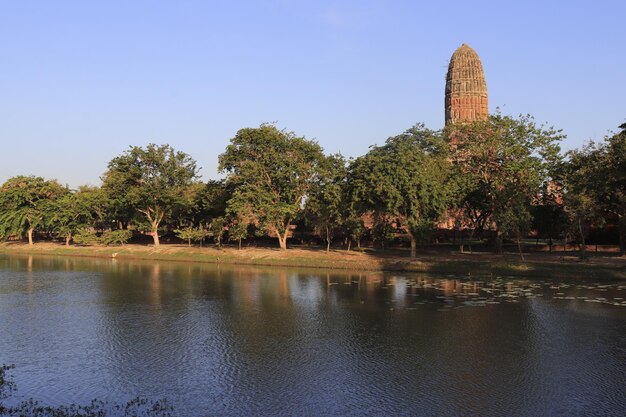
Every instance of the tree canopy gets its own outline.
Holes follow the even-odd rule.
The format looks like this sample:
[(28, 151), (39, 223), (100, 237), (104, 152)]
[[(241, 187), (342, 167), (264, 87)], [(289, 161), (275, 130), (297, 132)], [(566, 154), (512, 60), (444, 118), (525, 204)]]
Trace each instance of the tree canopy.
[(422, 234), (430, 232), (437, 221), (447, 208), (450, 200), (450, 193), (448, 182), (450, 171), (445, 144), (440, 133), (425, 128), (423, 124), (418, 124), (400, 135), (389, 138), (383, 146), (375, 146), (365, 155), (354, 160), (350, 167), (349, 182), (356, 199), (364, 210), (370, 210), (378, 217), (384, 217), (388, 221), (395, 221), (400, 229), (405, 231), (411, 242), (411, 256), (416, 257), (416, 244)]
[(228, 204), (228, 212), (234, 217), (248, 219), (271, 236), (278, 238), (281, 250), (285, 250), (287, 239), (294, 221), (303, 208), (304, 200), (319, 175), (319, 166), (324, 157), (322, 149), (316, 142), (297, 136), (293, 133), (278, 129), (272, 124), (264, 124), (257, 128), (246, 128), (238, 131), (224, 153), (219, 156), (219, 170), (227, 175), (226, 180), (235, 190)]
[(111, 200), (120, 207), (119, 216), (116, 220), (120, 222), (128, 221), (130, 213), (140, 213), (146, 221), (148, 229), (153, 237), (155, 246), (159, 246), (159, 227), (164, 219), (183, 207), (186, 200), (188, 189), (197, 181), (198, 171), (195, 161), (185, 153), (174, 150), (170, 145), (160, 145), (150, 144), (145, 148), (135, 146), (110, 161), (108, 165), (108, 170), (103, 177), (103, 188)]
[[(564, 136), (560, 131), (536, 124), (531, 116), (522, 116), (515, 118), (496, 113), (487, 120), (464, 124), (451, 124), (446, 127), (446, 135), (451, 146), (450, 156), (456, 171), (455, 175), (460, 193), (460, 203), (476, 226), (490, 218), (495, 224), (497, 235), (496, 244), (501, 252), (503, 236), (508, 232), (515, 234), (526, 227), (531, 218), (527, 212), (530, 208), (531, 201), (537, 196), (543, 184), (550, 179), (550, 168), (558, 163), (560, 150), (558, 143)], [(512, 222), (513, 219), (525, 220), (524, 224)]]
[(617, 223), (621, 255), (626, 254), (626, 124), (622, 124), (620, 133), (605, 137), (601, 143), (590, 142), (581, 149), (568, 152), (566, 161), (564, 165), (564, 179), (566, 191), (566, 201), (569, 212), (580, 226), (578, 234), (584, 235), (583, 227), (584, 223), (612, 220)]
[(28, 237), (29, 244), (33, 245), (33, 234), (34, 230), (48, 225), (55, 211), (54, 201), (68, 193), (67, 188), (63, 187), (55, 180), (46, 180), (42, 177), (30, 176), (18, 176), (8, 179), (0, 188), (0, 237), (7, 238), (11, 236), (21, 237), (26, 233)]

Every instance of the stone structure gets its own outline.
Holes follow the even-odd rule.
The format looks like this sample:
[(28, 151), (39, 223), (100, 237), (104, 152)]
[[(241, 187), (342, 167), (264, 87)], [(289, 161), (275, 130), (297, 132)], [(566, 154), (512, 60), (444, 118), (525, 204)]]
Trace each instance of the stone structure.
[(469, 122), (488, 119), (488, 100), (486, 83), (482, 65), (479, 56), (470, 46), (463, 44), (453, 53), (450, 61), (446, 78), (445, 97), (445, 123), (456, 122)]

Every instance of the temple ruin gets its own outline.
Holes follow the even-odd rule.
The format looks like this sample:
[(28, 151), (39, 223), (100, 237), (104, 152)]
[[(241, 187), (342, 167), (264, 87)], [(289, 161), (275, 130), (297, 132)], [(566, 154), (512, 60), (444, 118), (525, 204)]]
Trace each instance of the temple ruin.
[(486, 82), (482, 64), (478, 55), (468, 44), (462, 44), (452, 55), (450, 61), (446, 78), (445, 95), (445, 123), (468, 122), (488, 119), (488, 99)]

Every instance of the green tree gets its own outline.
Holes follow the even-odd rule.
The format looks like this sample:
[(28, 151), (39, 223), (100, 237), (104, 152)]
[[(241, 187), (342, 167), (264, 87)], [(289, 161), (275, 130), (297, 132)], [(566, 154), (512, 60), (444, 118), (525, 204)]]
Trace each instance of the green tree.
[(447, 158), (446, 147), (440, 133), (425, 128), (423, 124), (418, 124), (400, 135), (389, 138), (383, 146), (375, 146), (365, 155), (354, 160), (350, 166), (349, 182), (356, 199), (365, 209), (374, 212), (374, 218), (396, 223), (398, 228), (404, 231), (410, 239), (411, 247), (411, 257), (416, 257), (416, 245), (421, 236), (430, 231), (450, 204), (450, 193), (448, 183), (450, 168)]
[(626, 122), (620, 126), (621, 131), (606, 140), (606, 160), (605, 169), (607, 181), (604, 182), (603, 193), (604, 195), (602, 199), (607, 211), (616, 218), (619, 232), (620, 252), (622, 256), (626, 256)]
[(75, 192), (67, 192), (53, 202), (53, 208), (50, 219), (50, 227), (54, 233), (64, 238), (67, 246), (75, 235), (79, 230), (95, 228), (104, 218), (104, 212), (106, 205), (105, 195), (99, 187), (82, 186)]
[(106, 230), (102, 235), (99, 240), (103, 244), (108, 246), (111, 245), (125, 245), (132, 237), (132, 230)]
[(174, 230), (175, 234), (181, 239), (188, 241), (188, 246), (191, 247), (191, 242), (194, 241), (200, 242), (201, 247), (202, 245), (202, 240), (208, 235), (208, 231), (202, 227), (194, 227), (190, 226), (185, 228)]
[[(503, 227), (511, 212), (519, 209), (521, 204), (529, 204), (532, 199), (539, 194), (542, 184), (549, 180), (550, 168), (559, 162), (559, 148), (558, 143), (564, 136), (560, 131), (536, 124), (531, 116), (521, 116), (517, 118), (502, 115), (498, 112), (487, 120), (466, 124), (452, 124), (447, 126), (445, 134), (451, 145), (451, 159), (455, 167), (460, 203), (470, 215), (475, 225), (484, 224), (493, 219), (496, 226), (496, 247), (498, 252), (502, 251), (503, 240), (507, 228)], [(531, 217), (524, 216), (529, 222)]]
[(198, 172), (195, 161), (188, 155), (179, 151), (175, 151), (170, 145), (160, 145), (150, 144), (145, 148), (134, 146), (109, 162), (108, 169), (103, 178), (103, 188), (114, 202), (118, 202), (126, 214), (129, 207), (142, 215), (153, 238), (155, 246), (159, 246), (159, 227), (164, 220), (181, 210), (189, 203), (188, 195), (189, 187), (193, 186), (198, 176)]
[(256, 225), (269, 235), (278, 238), (281, 250), (286, 250), (286, 244), (293, 222), (302, 210), (304, 201), (319, 174), (319, 166), (324, 157), (321, 147), (314, 142), (277, 128), (269, 124), (264, 124), (257, 128), (247, 128), (239, 130), (219, 159), (219, 170), (227, 174), (226, 182), (234, 188), (233, 195), (228, 202), (228, 214), (234, 217), (243, 217), (253, 219), (252, 223)]
[(225, 217), (217, 217), (213, 219), (209, 225), (209, 236), (213, 237), (214, 240), (219, 249), (220, 249), (227, 224)]
[(247, 238), (249, 234), (248, 232), (249, 224), (242, 220), (238, 219), (230, 223), (228, 230), (228, 239), (231, 241), (238, 241), (238, 249), (241, 250), (242, 246), (242, 240)]
[(619, 133), (607, 137), (600, 143), (591, 142), (587, 144), (580, 150), (573, 150), (567, 153), (568, 159), (563, 165), (566, 194), (565, 198), (566, 208), (582, 241), (581, 251), (584, 251), (584, 239), (588, 225), (592, 223), (603, 224), (613, 222), (617, 224), (622, 257), (626, 252), (626, 124), (623, 124)]
[(319, 234), (323, 236), (326, 242), (326, 252), (329, 252), (333, 237), (341, 225), (346, 211), (345, 193), (347, 170), (345, 159), (339, 154), (335, 155), (331, 155), (323, 159), (320, 165), (318, 181), (313, 185), (306, 201), (305, 214), (308, 220), (313, 222), (314, 228)]
[(365, 235), (367, 230), (366, 229), (362, 217), (354, 214), (349, 214), (345, 219), (342, 224), (342, 228), (348, 240), (348, 245), (347, 250), (350, 251), (352, 242), (356, 243), (359, 250), (361, 249), (361, 240)]
[(227, 202), (230, 198), (232, 194), (232, 190), (221, 180), (211, 180), (206, 183), (195, 183), (188, 187), (185, 194), (185, 201), (178, 213), (176, 219), (180, 226), (199, 226), (210, 223), (211, 219), (226, 215)]
[(8, 179), (0, 188), (0, 237), (5, 238), (13, 236), (23, 237), (26, 233), (30, 245), (33, 245), (33, 234), (36, 229), (47, 227), (54, 212), (54, 200), (68, 193), (67, 188), (63, 187), (55, 180), (46, 180), (42, 177), (30, 176), (18, 176)]

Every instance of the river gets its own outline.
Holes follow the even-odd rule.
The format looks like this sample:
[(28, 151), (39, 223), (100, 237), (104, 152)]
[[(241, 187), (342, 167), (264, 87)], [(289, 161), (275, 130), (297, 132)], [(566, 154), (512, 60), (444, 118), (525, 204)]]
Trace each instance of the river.
[(33, 398), (50, 405), (90, 402), (93, 398), (122, 403), (136, 396), (157, 399), (166, 398), (179, 416), (237, 415), (623, 415), (626, 398), (626, 282), (558, 281), (546, 277), (528, 281), (503, 277), (467, 277), (246, 267), (81, 258), (10, 256), (0, 255), (0, 364), (16, 364), (12, 374), (18, 387), (13, 401)]

